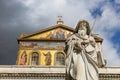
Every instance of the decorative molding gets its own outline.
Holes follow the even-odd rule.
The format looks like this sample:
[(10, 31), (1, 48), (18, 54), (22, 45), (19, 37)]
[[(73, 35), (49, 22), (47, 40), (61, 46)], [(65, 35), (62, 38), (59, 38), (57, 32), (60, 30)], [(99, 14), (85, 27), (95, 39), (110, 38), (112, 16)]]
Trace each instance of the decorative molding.
[(0, 79), (65, 79), (65, 74), (61, 73), (0, 73)]
[[(58, 80), (60, 79), (65, 80), (65, 75), (66, 77), (65, 73), (0, 73), (0, 79), (45, 79), (49, 80), (50, 78), (50, 80), (52, 79), (55, 80), (53, 79)], [(120, 80), (120, 74), (99, 74), (99, 80)]]
[(99, 80), (120, 80), (120, 74), (100, 74), (99, 76)]

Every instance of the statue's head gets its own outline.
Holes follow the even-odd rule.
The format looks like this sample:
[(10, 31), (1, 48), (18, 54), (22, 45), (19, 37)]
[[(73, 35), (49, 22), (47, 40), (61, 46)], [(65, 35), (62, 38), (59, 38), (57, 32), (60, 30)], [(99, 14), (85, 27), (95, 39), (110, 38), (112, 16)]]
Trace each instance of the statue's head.
[(81, 20), (83, 21), (79, 21), (76, 27), (75, 32), (76, 33), (80, 33), (78, 32), (84, 30), (88, 36), (90, 33), (90, 28), (89, 23), (85, 20)]

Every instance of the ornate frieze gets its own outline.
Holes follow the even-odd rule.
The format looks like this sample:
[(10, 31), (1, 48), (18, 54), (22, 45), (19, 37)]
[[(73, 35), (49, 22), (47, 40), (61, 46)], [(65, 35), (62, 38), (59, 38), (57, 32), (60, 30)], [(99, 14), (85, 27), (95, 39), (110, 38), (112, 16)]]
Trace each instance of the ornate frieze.
[(0, 73), (0, 79), (63, 79), (64, 80), (65, 78), (65, 74), (61, 73)]
[[(65, 75), (66, 77), (65, 73), (0, 73), (0, 79), (38, 79), (43, 80), (41, 79), (52, 80), (65, 80)], [(99, 74), (99, 80), (120, 80), (120, 74)]]
[(100, 74), (99, 76), (99, 80), (120, 80), (120, 74)]

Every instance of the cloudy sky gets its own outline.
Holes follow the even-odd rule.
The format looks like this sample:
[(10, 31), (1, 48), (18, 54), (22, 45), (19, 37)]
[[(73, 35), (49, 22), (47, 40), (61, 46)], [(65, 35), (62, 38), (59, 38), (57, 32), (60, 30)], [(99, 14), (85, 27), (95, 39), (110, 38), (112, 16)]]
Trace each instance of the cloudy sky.
[(89, 24), (90, 23), (91, 27), (93, 23), (97, 14), (98, 14), (99, 17), (98, 18), (94, 29), (93, 32), (100, 35), (104, 40), (103, 45), (102, 45), (104, 57), (107, 61), (107, 65), (110, 66), (120, 66), (120, 35), (119, 37), (120, 31), (120, 0), (0, 0), (0, 65), (14, 65), (16, 61), (16, 59), (18, 48), (17, 42), (16, 38), (22, 33), (29, 33), (37, 31), (41, 29), (46, 28), (50, 26), (55, 25), (57, 20), (58, 20), (57, 16), (63, 16), (63, 20), (65, 25), (75, 28), (76, 25), (78, 21), (83, 19), (88, 20)]

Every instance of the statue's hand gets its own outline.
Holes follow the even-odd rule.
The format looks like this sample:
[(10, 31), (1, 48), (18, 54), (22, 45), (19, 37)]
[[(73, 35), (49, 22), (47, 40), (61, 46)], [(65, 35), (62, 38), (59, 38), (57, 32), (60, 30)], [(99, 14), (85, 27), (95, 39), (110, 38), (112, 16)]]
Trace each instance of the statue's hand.
[(76, 49), (81, 50), (83, 49), (80, 43), (78, 41), (75, 45)]
[(90, 40), (88, 39), (86, 40), (85, 40), (82, 42), (80, 43), (83, 45), (91, 43), (90, 42)]

